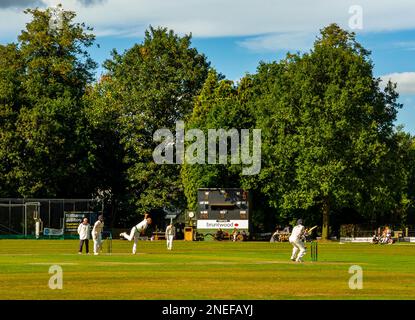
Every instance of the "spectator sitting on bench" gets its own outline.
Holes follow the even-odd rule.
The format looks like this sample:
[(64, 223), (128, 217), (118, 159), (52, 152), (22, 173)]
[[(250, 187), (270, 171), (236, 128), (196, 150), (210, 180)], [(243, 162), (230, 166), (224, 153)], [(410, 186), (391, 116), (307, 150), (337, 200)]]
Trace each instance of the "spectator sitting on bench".
[(279, 240), (279, 234), (281, 233), (280, 231), (281, 227), (282, 226), (278, 225), (277, 224), (275, 232), (273, 233), (271, 237), (270, 242), (275, 242)]
[(382, 243), (386, 244), (391, 242), (391, 229), (389, 227), (385, 227), (385, 229), (383, 231), (381, 241)]
[(239, 232), (237, 228), (235, 227), (232, 233), (232, 241), (235, 241), (233, 242), (237, 241), (237, 237), (239, 234)]

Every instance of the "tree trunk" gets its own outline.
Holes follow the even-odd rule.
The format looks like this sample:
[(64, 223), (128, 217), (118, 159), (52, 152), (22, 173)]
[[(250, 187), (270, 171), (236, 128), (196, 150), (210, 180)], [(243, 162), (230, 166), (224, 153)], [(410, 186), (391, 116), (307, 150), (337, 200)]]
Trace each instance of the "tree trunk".
[(111, 203), (111, 213), (112, 217), (111, 222), (111, 229), (113, 228), (116, 220), (116, 218), (118, 211), (118, 202), (116, 198), (115, 200), (113, 196)]
[(323, 203), (322, 208), (323, 212), (323, 216), (322, 235), (322, 240), (329, 240), (329, 215), (330, 211), (329, 200), (327, 197), (323, 199)]

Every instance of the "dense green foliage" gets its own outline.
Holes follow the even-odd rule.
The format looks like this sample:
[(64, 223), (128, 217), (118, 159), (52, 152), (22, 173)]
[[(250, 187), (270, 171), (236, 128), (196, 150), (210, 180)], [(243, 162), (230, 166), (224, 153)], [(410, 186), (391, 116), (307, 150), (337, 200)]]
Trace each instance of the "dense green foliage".
[[(300, 216), (323, 226), (323, 237), (329, 237), (330, 216), (338, 223), (357, 216), (368, 222), (384, 221), (402, 224), (410, 221), (414, 211), (415, 157), (413, 137), (395, 127), (396, 115), (400, 107), (395, 85), (389, 82), (382, 90), (380, 80), (374, 77), (370, 53), (357, 42), (353, 33), (346, 32), (334, 24), (324, 28), (310, 51), (303, 54), (287, 54), (285, 59), (269, 63), (261, 62), (255, 74), (245, 76), (236, 84), (211, 69), (206, 57), (191, 46), (191, 35), (179, 36), (169, 29), (149, 27), (142, 42), (119, 54), (115, 49), (104, 65), (106, 73), (94, 83), (93, 72), (96, 65), (90, 58), (86, 49), (94, 44), (92, 30), (83, 24), (74, 23), (75, 13), (65, 11), (62, 27), (50, 29), (51, 11), (27, 10), (33, 18), (20, 35), (17, 43), (0, 46), (0, 197), (100, 197), (105, 200), (113, 221), (125, 221), (147, 210), (172, 210), (195, 209), (197, 187), (241, 187), (251, 190), (254, 204), (253, 221), (257, 228), (271, 230), (276, 222), (287, 223)], [(242, 174), (242, 164), (230, 164), (231, 153), (227, 164), (155, 164), (152, 153), (158, 144), (153, 138), (155, 130), (166, 128), (174, 133), (179, 120), (185, 121), (185, 129), (200, 128), (206, 136), (208, 129), (262, 129), (262, 153), (260, 174), (250, 176)]]
[[(206, 130), (220, 128), (227, 130), (234, 128), (253, 128), (254, 121), (245, 97), (249, 89), (250, 78), (244, 79), (238, 87), (235, 87), (231, 81), (223, 79), (213, 69), (209, 75), (195, 104), (191, 117), (188, 119), (186, 128), (187, 130), (195, 128), (202, 130), (206, 138), (208, 134)], [(204, 187), (241, 187), (241, 164), (231, 164), (230, 157), (226, 165), (220, 164), (216, 164), (206, 165), (206, 161), (200, 164), (186, 164), (182, 166), (182, 177), (189, 208), (195, 211), (197, 204), (197, 189)], [(205, 149), (206, 155), (207, 160), (208, 151)], [(193, 142), (189, 140), (189, 145)]]
[[(91, 119), (96, 122), (95, 126), (99, 130), (107, 128), (108, 137), (115, 138), (114, 147), (121, 152), (117, 162), (121, 160), (124, 170), (119, 174), (123, 174), (128, 182), (125, 189), (119, 192), (127, 192), (138, 210), (163, 209), (173, 209), (183, 207), (185, 202), (180, 177), (180, 164), (159, 165), (154, 162), (152, 154), (159, 142), (153, 141), (153, 134), (158, 129), (165, 128), (175, 131), (176, 121), (184, 119), (192, 110), (194, 98), (198, 95), (207, 75), (209, 66), (204, 55), (198, 53), (196, 49), (190, 47), (190, 36), (179, 37), (167, 29), (150, 27), (146, 34), (143, 42), (121, 54), (114, 51), (111, 60), (107, 60), (105, 64), (108, 71), (104, 78), (94, 89), (96, 97), (92, 102), (92, 112)], [(117, 149), (117, 144), (122, 146), (122, 150)], [(106, 163), (112, 168), (112, 163)]]
[(329, 216), (332, 209), (353, 208), (372, 219), (376, 213), (391, 212), (401, 200), (405, 183), (405, 175), (402, 169), (405, 164), (401, 160), (402, 151), (398, 143), (393, 129), (397, 111), (401, 106), (396, 102), (397, 94), (390, 82), (384, 91), (379, 88), (379, 80), (373, 77), (373, 66), (369, 58), (369, 52), (356, 42), (354, 35), (341, 29), (336, 25), (331, 25), (322, 31), (311, 52), (301, 55), (287, 55), (286, 59), (277, 63), (261, 64), (256, 77), (260, 93), (255, 101), (258, 111), (257, 124), (263, 131), (263, 168), (259, 179), (263, 191), (274, 205), (284, 211), (292, 211), (299, 208), (306, 209), (317, 207), (323, 215), (323, 237), (328, 237)]
[(37, 197), (42, 196), (56, 197), (79, 196), (92, 192), (89, 176), (91, 165), (89, 139), (84, 135), (85, 125), (82, 100), (87, 84), (93, 80), (93, 71), (95, 64), (89, 57), (85, 49), (93, 44), (94, 37), (83, 24), (72, 23), (75, 13), (66, 12), (60, 31), (49, 29), (50, 11), (26, 10), (34, 17), (19, 37), (18, 43), (0, 47), (1, 101), (1, 113), (2, 133), (0, 157), (0, 195), (5, 196)]

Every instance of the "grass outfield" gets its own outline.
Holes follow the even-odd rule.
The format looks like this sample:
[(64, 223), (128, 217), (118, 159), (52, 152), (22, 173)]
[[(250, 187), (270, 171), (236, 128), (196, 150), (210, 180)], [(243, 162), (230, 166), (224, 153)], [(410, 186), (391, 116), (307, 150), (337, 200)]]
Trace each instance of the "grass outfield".
[[(415, 244), (376, 245), (358, 244), (319, 243), (319, 262), (311, 262), (309, 253), (305, 257), (305, 263), (299, 264), (289, 261), (291, 246), (287, 243), (249, 242), (194, 242), (174, 241), (174, 250), (170, 252), (165, 249), (165, 241), (139, 241), (138, 255), (130, 255), (132, 243), (121, 240), (113, 240), (113, 255), (102, 254), (98, 256), (77, 254), (78, 240), (0, 240), (0, 299), (168, 299), (319, 299), (415, 299)], [(50, 265), (59, 264), (63, 270), (63, 290), (51, 290), (48, 286)], [(348, 284), (351, 275), (347, 271), (352, 264), (363, 267), (363, 290), (350, 290)]]

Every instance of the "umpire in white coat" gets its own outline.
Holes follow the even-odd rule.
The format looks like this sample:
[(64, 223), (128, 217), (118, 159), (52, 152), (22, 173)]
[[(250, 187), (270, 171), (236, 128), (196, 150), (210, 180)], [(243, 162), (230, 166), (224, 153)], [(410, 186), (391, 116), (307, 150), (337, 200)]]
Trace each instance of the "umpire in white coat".
[(79, 254), (82, 254), (83, 245), (85, 244), (85, 249), (87, 254), (89, 254), (89, 247), (90, 229), (90, 225), (87, 218), (84, 218), (82, 222), (78, 227), (77, 231), (79, 235), (80, 242), (79, 249)]

